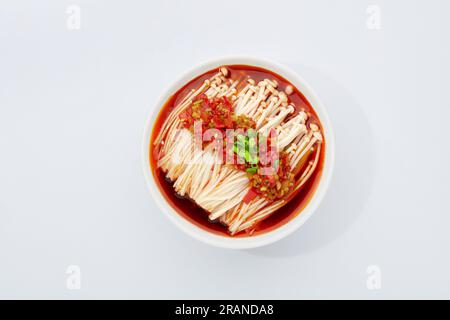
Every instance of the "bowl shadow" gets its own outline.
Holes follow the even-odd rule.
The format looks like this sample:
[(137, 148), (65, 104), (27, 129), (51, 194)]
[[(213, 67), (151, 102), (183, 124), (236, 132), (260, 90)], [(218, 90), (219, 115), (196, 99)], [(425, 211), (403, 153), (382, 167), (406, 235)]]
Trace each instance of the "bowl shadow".
[(285, 63), (302, 76), (303, 76), (316, 92), (327, 110), (333, 126), (335, 137), (335, 165), (332, 179), (327, 193), (318, 209), (304, 225), (290, 236), (275, 243), (267, 246), (246, 251), (250, 254), (264, 256), (291, 256), (303, 254), (319, 249), (345, 233), (357, 219), (363, 210), (371, 191), (374, 177), (376, 152), (370, 125), (363, 111), (347, 89), (335, 80), (318, 70), (293, 63)]

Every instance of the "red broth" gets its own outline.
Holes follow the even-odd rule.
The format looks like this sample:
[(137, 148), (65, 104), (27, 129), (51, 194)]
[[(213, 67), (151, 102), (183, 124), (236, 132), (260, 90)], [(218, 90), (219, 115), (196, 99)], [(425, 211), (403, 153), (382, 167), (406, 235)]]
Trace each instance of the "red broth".
[[(229, 237), (245, 237), (251, 235), (247, 232), (243, 231), (232, 236), (229, 233), (227, 227), (218, 222), (213, 222), (208, 219), (208, 212), (203, 209), (187, 197), (182, 197), (177, 194), (173, 188), (173, 183), (166, 178), (164, 173), (157, 165), (156, 153), (154, 142), (165, 120), (173, 109), (191, 89), (199, 87), (203, 81), (210, 78), (217, 73), (218, 68), (207, 72), (195, 78), (189, 82), (172, 95), (162, 107), (156, 119), (156, 121), (152, 130), (149, 153), (151, 170), (159, 189), (166, 200), (174, 210), (187, 220), (201, 228), (218, 235)], [(325, 154), (325, 139), (322, 143), (322, 151), (319, 157), (319, 162), (317, 167), (310, 178), (301, 189), (292, 195), (288, 203), (273, 213), (267, 218), (256, 225), (250, 234), (253, 236), (265, 233), (275, 229), (285, 224), (300, 214), (311, 198), (319, 182), (322, 173)], [(306, 111), (309, 117), (308, 121), (314, 121), (322, 128), (320, 121), (311, 105), (299, 90), (284, 78), (274, 72), (258, 67), (243, 65), (228, 65), (227, 68), (230, 73), (232, 78), (239, 76), (249, 76), (257, 82), (266, 79), (276, 79), (278, 83), (278, 90), (283, 91), (287, 85), (291, 85), (295, 90), (289, 97), (290, 102), (294, 104), (299, 112), (300, 108)]]

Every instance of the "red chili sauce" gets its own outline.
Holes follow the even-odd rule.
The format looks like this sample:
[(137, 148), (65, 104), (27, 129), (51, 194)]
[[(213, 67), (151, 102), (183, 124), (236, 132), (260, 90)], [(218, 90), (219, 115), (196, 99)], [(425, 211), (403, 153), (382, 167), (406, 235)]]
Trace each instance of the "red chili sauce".
[[(214, 69), (203, 74), (195, 78), (189, 82), (172, 95), (169, 99), (162, 107), (158, 115), (152, 130), (149, 153), (151, 170), (159, 189), (166, 200), (175, 211), (192, 223), (203, 229), (222, 236), (230, 237), (227, 227), (218, 222), (213, 222), (208, 219), (208, 212), (203, 209), (187, 197), (182, 197), (178, 195), (172, 187), (173, 183), (165, 177), (165, 173), (159, 168), (157, 168), (156, 149), (154, 142), (165, 120), (173, 109), (192, 89), (200, 87), (204, 80), (211, 78), (216, 73), (218, 69)], [(300, 214), (303, 209), (309, 202), (319, 182), (323, 170), (323, 166), (325, 155), (325, 140), (322, 143), (322, 151), (319, 157), (319, 162), (315, 170), (310, 178), (291, 198), (288, 203), (273, 213), (267, 218), (256, 225), (251, 235), (256, 236), (273, 230), (285, 224)], [(257, 82), (266, 79), (275, 79), (278, 83), (277, 90), (283, 91), (289, 84), (294, 88), (294, 92), (288, 96), (290, 102), (296, 106), (296, 112), (302, 109), (308, 114), (308, 123), (313, 121), (322, 128), (319, 118), (310, 104), (299, 90), (288, 81), (279, 75), (271, 71), (258, 67), (243, 65), (226, 65), (232, 79), (243, 76), (249, 76)], [(233, 237), (244, 237), (249, 236), (248, 232), (243, 231), (232, 236)]]

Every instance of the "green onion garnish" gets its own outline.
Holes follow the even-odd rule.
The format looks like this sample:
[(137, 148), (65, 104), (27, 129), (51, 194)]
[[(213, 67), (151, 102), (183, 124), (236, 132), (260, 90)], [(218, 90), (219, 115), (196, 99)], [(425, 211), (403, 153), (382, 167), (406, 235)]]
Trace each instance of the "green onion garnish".
[(247, 168), (246, 171), (248, 173), (252, 174), (256, 174), (257, 172), (257, 167), (249, 167), (251, 168)]

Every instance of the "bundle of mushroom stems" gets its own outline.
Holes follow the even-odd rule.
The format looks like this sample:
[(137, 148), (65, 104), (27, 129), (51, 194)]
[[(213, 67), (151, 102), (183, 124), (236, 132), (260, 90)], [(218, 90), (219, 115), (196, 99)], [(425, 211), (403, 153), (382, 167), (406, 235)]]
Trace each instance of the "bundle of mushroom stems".
[(278, 84), (275, 80), (265, 79), (257, 83), (252, 79), (246, 76), (236, 79), (231, 79), (229, 71), (223, 67), (214, 76), (204, 81), (200, 87), (190, 91), (173, 110), (163, 124), (154, 144), (159, 146), (159, 158), (157, 164), (165, 173), (167, 178), (174, 182), (173, 187), (179, 195), (188, 197), (209, 213), (209, 220), (222, 222), (232, 235), (250, 229), (287, 203), (287, 199), (270, 201), (259, 195), (246, 204), (243, 199), (251, 187), (249, 179), (245, 171), (240, 170), (231, 165), (221, 163), (217, 160), (219, 155), (212, 143), (201, 149), (195, 146), (192, 132), (181, 128), (180, 114), (200, 96), (204, 94), (210, 99), (216, 97), (226, 97), (231, 101), (235, 114), (250, 117), (255, 121), (257, 132), (266, 136), (274, 128), (278, 134), (277, 143), (278, 150), (287, 152), (291, 170), (297, 173), (293, 193), (301, 188), (309, 179), (318, 165), (321, 150), (322, 136), (318, 125), (314, 123), (307, 123), (308, 117), (307, 113), (301, 109), (295, 116), (295, 109), (287, 97), (293, 92), (292, 86), (287, 86), (284, 91), (277, 90)]

